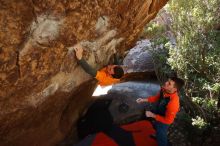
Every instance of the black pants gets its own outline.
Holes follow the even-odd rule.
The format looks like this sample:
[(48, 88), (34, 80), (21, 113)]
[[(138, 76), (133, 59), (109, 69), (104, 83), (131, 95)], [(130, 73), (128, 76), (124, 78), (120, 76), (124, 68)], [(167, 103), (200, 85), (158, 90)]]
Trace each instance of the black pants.
[(131, 132), (127, 131), (123, 129), (118, 126), (114, 125), (112, 125), (110, 129), (109, 127), (109, 129), (104, 131), (104, 133), (110, 137), (120, 146), (135, 146), (135, 143)]

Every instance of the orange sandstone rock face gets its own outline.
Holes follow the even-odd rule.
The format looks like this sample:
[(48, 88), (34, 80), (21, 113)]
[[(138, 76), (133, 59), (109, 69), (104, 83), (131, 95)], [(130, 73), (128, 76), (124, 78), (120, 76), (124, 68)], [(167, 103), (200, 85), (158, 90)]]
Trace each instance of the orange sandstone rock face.
[(66, 0), (0, 0), (0, 103), (0, 145), (14, 145), (18, 146), (35, 145), (50, 146), (59, 143), (68, 133), (78, 118), (88, 102), (95, 86), (95, 82), (78, 66), (75, 57), (73, 46), (79, 43), (85, 47), (85, 59), (94, 67), (98, 69), (109, 63), (113, 54), (117, 52), (122, 52), (130, 47), (136, 40), (143, 26), (156, 16), (157, 12), (165, 5), (168, 0), (134, 0), (130, 1), (124, 0), (76, 0), (72, 1)]

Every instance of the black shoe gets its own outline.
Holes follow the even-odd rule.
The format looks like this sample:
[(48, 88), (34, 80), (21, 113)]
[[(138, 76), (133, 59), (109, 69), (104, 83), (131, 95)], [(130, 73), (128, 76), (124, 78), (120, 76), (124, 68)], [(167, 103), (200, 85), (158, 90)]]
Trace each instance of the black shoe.
[(155, 134), (151, 134), (149, 137), (155, 140), (157, 139)]

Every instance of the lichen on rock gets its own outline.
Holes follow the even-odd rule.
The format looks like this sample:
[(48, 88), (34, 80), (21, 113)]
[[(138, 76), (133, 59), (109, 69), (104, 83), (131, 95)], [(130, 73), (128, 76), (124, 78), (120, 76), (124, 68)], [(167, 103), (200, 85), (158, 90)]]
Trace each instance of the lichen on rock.
[(105, 0), (101, 1), (85, 0), (64, 1), (46, 0), (24, 0), (20, 1), (14, 0), (0, 1), (0, 89), (0, 146), (11, 145), (21, 146), (30, 145), (41, 145), (48, 146), (55, 145), (66, 136), (89, 101), (95, 86), (91, 77), (84, 72), (82, 68), (78, 66), (72, 46), (81, 43), (85, 48), (85, 57), (89, 64), (98, 69), (108, 64), (111, 58), (114, 53), (122, 53), (133, 45), (137, 38), (143, 26), (156, 16), (157, 12), (165, 5), (168, 0), (159, 0), (143, 1), (139, 0), (129, 1), (121, 1)]

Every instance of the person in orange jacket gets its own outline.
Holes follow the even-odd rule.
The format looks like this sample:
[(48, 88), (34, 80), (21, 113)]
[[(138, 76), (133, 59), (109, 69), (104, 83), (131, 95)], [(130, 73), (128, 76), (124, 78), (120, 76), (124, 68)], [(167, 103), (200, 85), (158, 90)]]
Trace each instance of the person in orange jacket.
[(158, 144), (158, 146), (167, 146), (167, 131), (170, 124), (172, 124), (175, 118), (180, 106), (179, 101), (178, 91), (184, 86), (184, 82), (182, 79), (174, 77), (172, 77), (165, 82), (160, 91), (156, 96), (151, 96), (147, 98), (143, 99), (144, 98), (139, 98), (135, 101), (137, 101), (137, 103), (150, 102), (150, 103), (157, 102), (156, 107), (156, 109), (152, 111), (146, 111), (145, 113), (146, 117), (149, 117), (155, 119), (155, 122), (152, 124), (155, 126), (156, 132), (156, 137)]
[(105, 86), (117, 83), (119, 82), (121, 77), (124, 75), (124, 71), (122, 67), (118, 65), (108, 65), (107, 67), (103, 68), (102, 69), (98, 71), (93, 68), (84, 60), (82, 56), (83, 54), (83, 49), (81, 45), (76, 45), (74, 49), (76, 53), (76, 57), (78, 60), (78, 62), (85, 71), (86, 72), (91, 75), (98, 80), (98, 84), (102, 86)]

